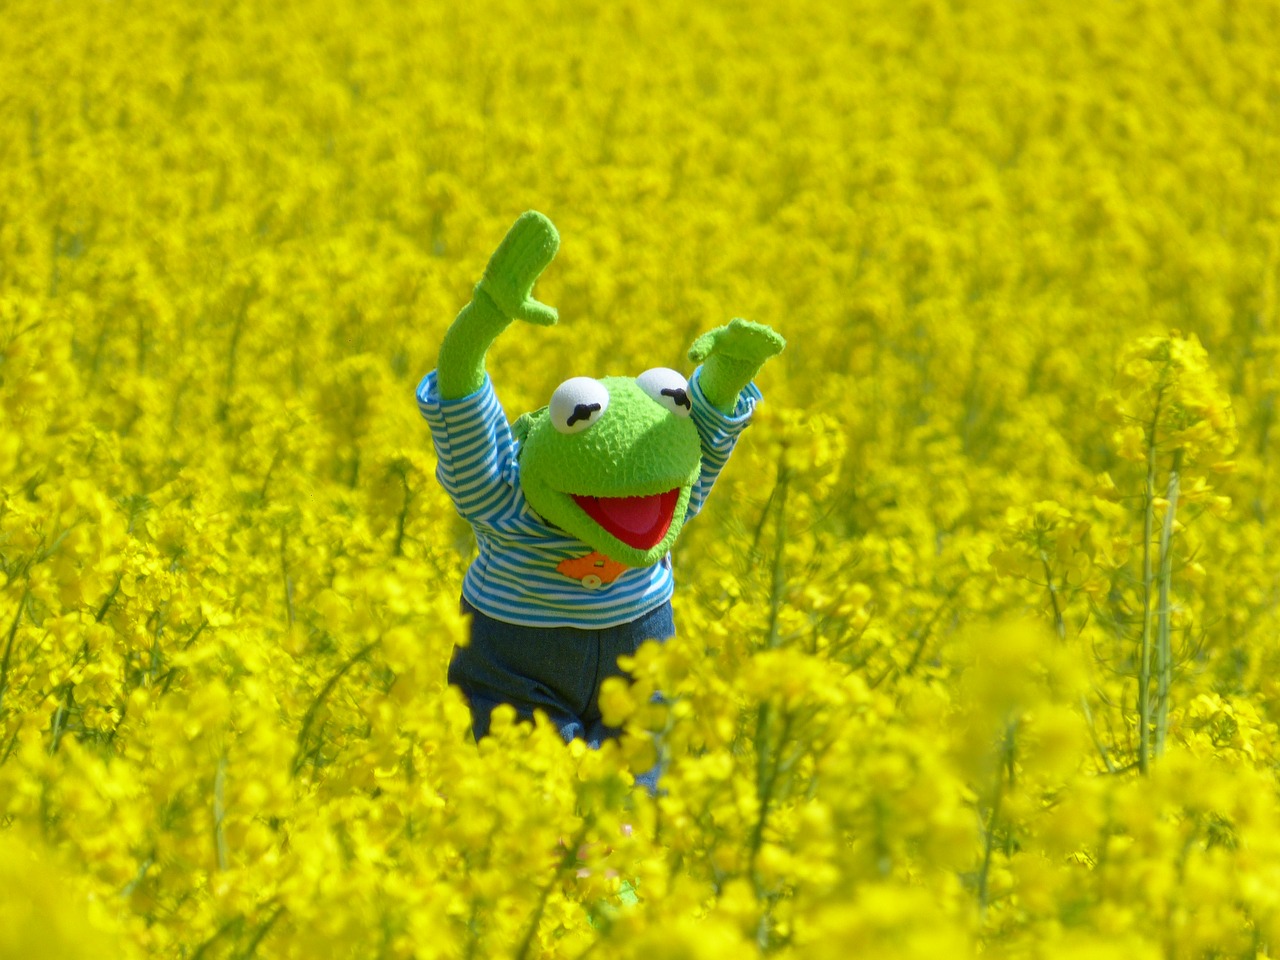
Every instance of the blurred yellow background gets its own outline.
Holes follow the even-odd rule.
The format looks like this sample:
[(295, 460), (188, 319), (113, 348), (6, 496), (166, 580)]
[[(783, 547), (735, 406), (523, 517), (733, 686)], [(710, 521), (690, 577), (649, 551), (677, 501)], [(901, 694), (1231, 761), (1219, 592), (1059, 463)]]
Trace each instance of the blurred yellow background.
[[(1280, 927), (1280, 821), (1275, 778), (1280, 652), (1276, 395), (1280, 392), (1280, 5), (1276, 1), (612, 3), (65, 2), (17, 0), (0, 25), (0, 864), (0, 894), (0, 957), (119, 957), (789, 956), (1273, 956)], [(612, 689), (609, 709), (631, 732), (598, 754), (561, 746), (552, 730), (505, 726), (477, 750), (460, 700), (443, 684), (471, 536), (445, 500), (412, 391), (508, 224), (531, 207), (555, 221), (563, 246), (535, 292), (561, 312), (557, 328), (511, 327), (488, 364), (509, 416), (541, 406), (562, 379), (679, 367), (694, 337), (736, 315), (775, 326), (790, 346), (760, 377), (766, 399), (707, 508), (676, 545), (678, 640), (642, 654), (636, 690)], [(629, 787), (655, 750), (647, 731), (661, 731), (669, 766), (659, 799)]]

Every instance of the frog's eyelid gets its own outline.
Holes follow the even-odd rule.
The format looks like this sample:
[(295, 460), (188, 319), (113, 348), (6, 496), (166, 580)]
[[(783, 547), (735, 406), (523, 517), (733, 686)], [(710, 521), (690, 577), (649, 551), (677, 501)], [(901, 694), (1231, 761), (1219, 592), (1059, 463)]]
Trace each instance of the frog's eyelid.
[(597, 403), (587, 404), (578, 403), (575, 407), (573, 412), (566, 421), (566, 426), (572, 426), (580, 420), (589, 420), (592, 413), (601, 411), (601, 404)]
[(687, 410), (691, 410), (691, 402), (689, 398), (687, 390), (682, 388), (665, 388), (660, 391), (661, 395), (671, 397), (677, 405), (682, 406)]
[(609, 389), (598, 380), (586, 377), (574, 377), (561, 383), (553, 393), (548, 407), (553, 426), (561, 433), (577, 433), (587, 429), (600, 419), (609, 405)]
[(677, 417), (688, 417), (691, 413), (692, 407), (688, 381), (679, 372), (669, 368), (659, 367), (647, 370), (636, 378), (636, 383), (649, 398)]

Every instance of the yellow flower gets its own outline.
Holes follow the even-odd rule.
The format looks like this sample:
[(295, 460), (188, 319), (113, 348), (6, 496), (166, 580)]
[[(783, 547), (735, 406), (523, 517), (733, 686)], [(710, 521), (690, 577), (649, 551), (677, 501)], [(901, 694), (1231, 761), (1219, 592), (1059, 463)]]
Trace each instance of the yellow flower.
[[(996, 2), (708, 5), (394, 5), (305, 0), (246, 17), (231, 9), (149, 0), (124, 6), (16, 1), (0, 40), (0, 762), (0, 956), (521, 957), (1155, 956), (1249, 951), (1278, 937), (1275, 760), (1280, 718), (1276, 447), (1280, 186), (1253, 173), (1269, 154), (1275, 2), (1043, 6), (1031, 12)], [(446, 667), (468, 634), (457, 596), (475, 541), (435, 485), (435, 457), (411, 395), (506, 223), (531, 206), (556, 220), (564, 247), (537, 290), (562, 316), (554, 329), (512, 324), (489, 351), (488, 370), (509, 415), (537, 408), (563, 378), (679, 367), (693, 337), (737, 314), (778, 327), (790, 346), (758, 379), (765, 398), (707, 504), (672, 552), (678, 637), (629, 656), (598, 702), (623, 738), (597, 751), (502, 707), (481, 744)], [(1156, 649), (1148, 692), (1166, 706), (1164, 754), (1136, 772), (1143, 628)], [(633, 781), (661, 760), (656, 796)]]

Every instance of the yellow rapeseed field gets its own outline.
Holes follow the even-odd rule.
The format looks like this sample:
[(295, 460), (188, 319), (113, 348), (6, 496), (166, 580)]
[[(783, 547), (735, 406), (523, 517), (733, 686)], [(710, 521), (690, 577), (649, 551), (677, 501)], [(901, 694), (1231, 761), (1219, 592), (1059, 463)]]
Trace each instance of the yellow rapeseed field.
[[(0, 958), (832, 958), (1245, 958), (1280, 955), (1280, 70), (1280, 0), (849, 0), (845, 2), (444, 2), (12, 0), (0, 9)], [(561, 312), (558, 327), (512, 326), (488, 362), (509, 414), (538, 408), (564, 378), (681, 368), (691, 340), (736, 315), (774, 326), (790, 345), (759, 377), (766, 398), (706, 507), (675, 547), (677, 638), (635, 658), (636, 686), (610, 685), (606, 713), (628, 733), (596, 752), (500, 714), (491, 738), (473, 743), (465, 703), (445, 679), (472, 536), (443, 493), (413, 391), (510, 222), (531, 207), (555, 221), (563, 247), (536, 292)], [(657, 733), (668, 763), (657, 798), (632, 783), (654, 756)]]

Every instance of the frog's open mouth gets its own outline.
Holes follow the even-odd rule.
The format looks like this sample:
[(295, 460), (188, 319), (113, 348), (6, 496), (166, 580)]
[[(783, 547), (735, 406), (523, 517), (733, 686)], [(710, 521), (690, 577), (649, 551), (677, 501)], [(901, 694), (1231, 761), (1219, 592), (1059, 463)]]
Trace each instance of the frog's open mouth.
[(648, 550), (660, 543), (670, 527), (681, 492), (678, 487), (664, 493), (647, 496), (605, 497), (570, 495), (579, 507), (604, 530), (622, 542), (637, 549)]

